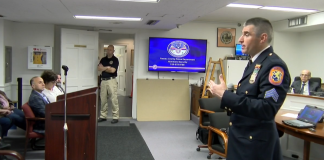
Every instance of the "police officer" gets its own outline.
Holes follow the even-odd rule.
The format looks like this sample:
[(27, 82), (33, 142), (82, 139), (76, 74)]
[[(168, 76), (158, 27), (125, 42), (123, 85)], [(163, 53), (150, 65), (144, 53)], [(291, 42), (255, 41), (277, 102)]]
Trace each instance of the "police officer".
[(112, 107), (113, 119), (110, 123), (117, 123), (119, 118), (119, 108), (117, 96), (117, 80), (116, 80), (119, 63), (118, 59), (114, 56), (114, 47), (113, 45), (109, 45), (107, 49), (107, 53), (106, 57), (103, 57), (100, 62), (98, 66), (98, 71), (102, 71), (101, 77), (100, 92), (101, 106), (100, 117), (97, 122), (107, 121), (108, 105), (108, 95), (111, 99), (112, 103)]
[(226, 86), (221, 74), (219, 77), (221, 84), (216, 84), (212, 81), (209, 82), (209, 89), (212, 94), (221, 99), (221, 108), (225, 109), (230, 117), (228, 139), (227, 160), (282, 160), (282, 156), (277, 129), (274, 119), (277, 113), (284, 101), (290, 85), (291, 81), (290, 75), (287, 67), (285, 63), (278, 55), (274, 53), (273, 49), (270, 45), (273, 30), (271, 24), (267, 19), (261, 18), (253, 18), (246, 21), (239, 41), (242, 45), (242, 52), (250, 56), (251, 60), (248, 64), (238, 85), (236, 94), (226, 90)]

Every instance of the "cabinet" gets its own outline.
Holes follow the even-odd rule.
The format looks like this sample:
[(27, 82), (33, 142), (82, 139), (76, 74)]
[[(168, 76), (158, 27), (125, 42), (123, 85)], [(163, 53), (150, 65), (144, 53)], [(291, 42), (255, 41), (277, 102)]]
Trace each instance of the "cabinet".
[(197, 116), (198, 116), (199, 104), (199, 100), (201, 96), (203, 90), (203, 86), (200, 87), (196, 85), (191, 85), (191, 113), (192, 113)]
[(226, 83), (229, 88), (231, 87), (229, 86), (237, 85), (238, 83), (241, 79), (243, 75), (244, 70), (248, 63), (248, 60), (224, 60), (223, 63), (224, 66), (223, 66), (226, 78)]

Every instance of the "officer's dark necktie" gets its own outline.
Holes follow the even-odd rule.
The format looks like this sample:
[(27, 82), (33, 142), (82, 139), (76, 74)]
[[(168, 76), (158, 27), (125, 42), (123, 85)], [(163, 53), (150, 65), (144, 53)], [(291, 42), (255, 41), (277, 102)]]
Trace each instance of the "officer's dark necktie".
[(302, 85), (301, 89), (300, 94), (303, 94), (304, 90), (305, 83), (302, 83)]
[(252, 64), (252, 60), (249, 60), (249, 61), (244, 71), (245, 73), (246, 71), (250, 66)]

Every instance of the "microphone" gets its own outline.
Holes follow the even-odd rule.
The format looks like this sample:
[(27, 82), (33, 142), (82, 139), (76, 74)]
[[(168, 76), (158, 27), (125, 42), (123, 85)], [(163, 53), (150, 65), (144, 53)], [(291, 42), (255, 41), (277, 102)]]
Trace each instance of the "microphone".
[(69, 68), (65, 65), (62, 65), (62, 69), (66, 71), (68, 71)]
[(62, 69), (64, 70), (64, 74), (66, 77), (67, 73), (67, 72), (69, 69), (66, 65), (62, 65)]

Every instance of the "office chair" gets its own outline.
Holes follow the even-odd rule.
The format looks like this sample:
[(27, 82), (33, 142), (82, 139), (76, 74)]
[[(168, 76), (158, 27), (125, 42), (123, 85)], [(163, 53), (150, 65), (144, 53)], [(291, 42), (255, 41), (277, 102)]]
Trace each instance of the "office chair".
[(44, 147), (37, 146), (36, 144), (37, 140), (35, 139), (43, 139), (45, 135), (37, 133), (33, 131), (33, 125), (34, 125), (36, 121), (45, 121), (45, 118), (41, 118), (35, 117), (34, 113), (33, 112), (27, 102), (22, 107), (23, 111), (25, 115), (26, 123), (26, 138), (25, 145), (24, 156), (25, 158), (28, 142), (30, 138), (31, 140), (31, 147), (33, 150), (36, 149), (44, 149)]
[[(208, 142), (209, 156), (208, 154), (207, 159), (210, 159), (212, 154), (214, 154), (214, 153), (223, 157), (226, 158), (227, 152), (228, 137), (226, 133), (220, 129), (227, 129), (229, 126), (229, 122), (230, 118), (227, 114), (226, 112), (216, 112), (214, 113), (210, 113), (209, 116), (210, 124), (208, 128), (209, 129)], [(221, 159), (221, 157), (218, 158)]]
[[(200, 112), (199, 123), (200, 128), (203, 128), (208, 130), (208, 126), (210, 125), (209, 114), (210, 113), (220, 112), (224, 112), (225, 114), (225, 110), (220, 108), (221, 102), (221, 101), (219, 98), (215, 97), (213, 98), (203, 98), (199, 99), (199, 103), (200, 107), (199, 112)], [(200, 151), (200, 148), (208, 148), (208, 145), (198, 145), (197, 151)]]
[(6, 155), (15, 157), (17, 160), (24, 160), (24, 159), (18, 152), (10, 150), (0, 150), (0, 155)]

